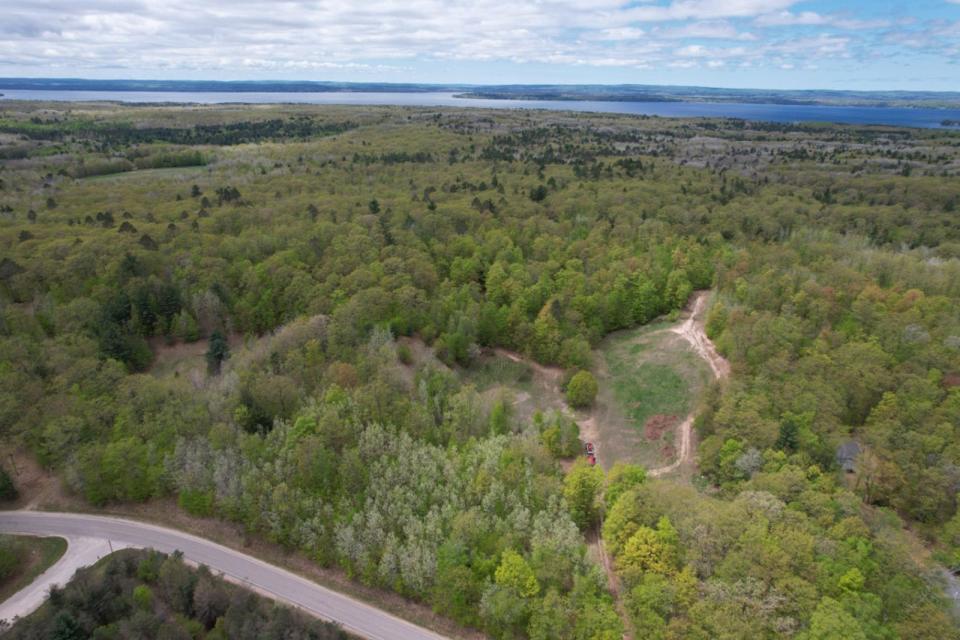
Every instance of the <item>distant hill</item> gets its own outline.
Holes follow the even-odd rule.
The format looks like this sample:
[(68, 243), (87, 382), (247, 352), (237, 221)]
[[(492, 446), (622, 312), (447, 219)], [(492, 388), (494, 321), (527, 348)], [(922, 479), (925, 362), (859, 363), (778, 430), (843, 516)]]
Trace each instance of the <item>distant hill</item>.
[(313, 81), (217, 81), (195, 80), (80, 79), (76, 78), (0, 78), (0, 89), (15, 90), (103, 91), (186, 92), (252, 92), (291, 93), (318, 92), (382, 92), (413, 93), (443, 91), (461, 91), (473, 89), (473, 85), (438, 85), (407, 83), (360, 83)]
[(512, 100), (550, 100), (628, 102), (728, 102), (799, 105), (835, 105), (839, 106), (960, 108), (960, 92), (906, 91), (796, 90), (736, 89), (688, 86), (650, 85), (542, 85), (538, 84), (494, 85), (304, 81), (259, 81), (155, 80), (118, 79), (104, 80), (68, 78), (0, 78), (0, 90), (116, 91), (270, 93), (347, 92), (407, 93), (454, 92), (457, 97)]
[(534, 99), (596, 101), (642, 101), (724, 102), (809, 105), (883, 106), (896, 107), (912, 106), (954, 108), (960, 105), (960, 92), (902, 91), (793, 90), (735, 89), (687, 86), (648, 85), (504, 85), (478, 87), (461, 95), (468, 97), (495, 99)]

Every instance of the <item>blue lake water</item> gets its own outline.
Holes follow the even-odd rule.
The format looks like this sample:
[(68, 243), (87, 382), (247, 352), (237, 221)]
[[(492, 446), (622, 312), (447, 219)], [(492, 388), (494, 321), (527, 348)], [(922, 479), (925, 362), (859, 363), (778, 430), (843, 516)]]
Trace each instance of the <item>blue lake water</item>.
[(290, 103), (344, 105), (380, 105), (517, 109), (538, 109), (661, 116), (666, 117), (724, 117), (758, 121), (789, 122), (828, 122), (852, 124), (877, 124), (929, 128), (940, 128), (944, 120), (960, 121), (960, 109), (761, 104), (747, 103), (643, 102), (564, 101), (550, 100), (510, 100), (459, 98), (448, 92), (399, 93), (347, 92), (289, 93), (225, 92), (77, 91), (49, 90), (1, 90), (0, 104), (5, 100), (98, 101), (111, 101), (135, 103)]

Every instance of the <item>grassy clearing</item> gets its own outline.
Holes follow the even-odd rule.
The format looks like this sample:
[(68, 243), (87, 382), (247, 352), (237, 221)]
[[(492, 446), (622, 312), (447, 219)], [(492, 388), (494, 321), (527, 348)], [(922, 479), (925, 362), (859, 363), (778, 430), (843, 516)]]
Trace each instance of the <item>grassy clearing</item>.
[(668, 330), (676, 324), (665, 321), (613, 334), (603, 341), (595, 352), (593, 370), (601, 387), (594, 405), (589, 411), (572, 411), (567, 407), (560, 385), (563, 372), (512, 360), (501, 354), (487, 354), (467, 369), (457, 369), (464, 383), (472, 384), (489, 400), (506, 395), (511, 398), (514, 421), (526, 424), (535, 412), (564, 411), (573, 413), (581, 425), (581, 438), (595, 442), (599, 452), (598, 460), (607, 469), (618, 461), (637, 463), (653, 469), (673, 462), (675, 428), (657, 429), (658, 437), (648, 439), (643, 428), (647, 421), (656, 416), (674, 416), (674, 420), (660, 421), (677, 425), (695, 408), (695, 400), (710, 381), (710, 369), (697, 355), (683, 337)]
[(0, 582), (0, 602), (4, 601), (17, 592), (28, 585), (38, 576), (59, 560), (67, 550), (67, 542), (63, 538), (53, 537), (15, 536), (0, 536), (0, 541), (5, 543), (9, 541), (18, 554), (20, 559), (19, 564), (7, 578)]
[[(165, 340), (157, 338), (148, 342), (155, 357), (148, 371), (155, 377), (185, 377), (198, 384), (204, 382), (207, 378), (207, 368), (206, 353), (209, 347), (208, 338), (202, 338), (194, 342), (185, 342), (179, 341), (168, 344)], [(246, 340), (243, 335), (235, 333), (228, 336), (228, 342), (232, 357), (242, 354), (247, 348)]]
[[(691, 386), (686, 378), (678, 372), (679, 367), (652, 362), (633, 362), (619, 354), (608, 354), (607, 362), (612, 382), (614, 397), (619, 405), (638, 428), (642, 428), (649, 418), (660, 414), (682, 416), (689, 412)], [(639, 355), (630, 349), (628, 355), (640, 359)]]
[(154, 360), (150, 368), (150, 373), (157, 377), (164, 377), (172, 375), (188, 375), (195, 371), (200, 375), (205, 375), (206, 369), (206, 363), (205, 354), (208, 348), (207, 339), (202, 339), (192, 343), (179, 342), (169, 345), (160, 340), (155, 341), (151, 346), (154, 353)]
[(122, 179), (128, 179), (134, 176), (139, 180), (151, 178), (163, 178), (199, 175), (205, 173), (208, 167), (199, 165), (197, 166), (169, 167), (148, 169), (139, 169), (84, 177), (77, 180), (86, 183), (91, 183)]
[(594, 371), (601, 385), (594, 413), (599, 430), (598, 441), (602, 463), (608, 467), (617, 461), (629, 461), (653, 468), (670, 463), (674, 456), (675, 430), (671, 428), (663, 431), (658, 438), (649, 441), (644, 432), (644, 425), (654, 416), (675, 416), (677, 424), (695, 408), (695, 400), (710, 381), (709, 368), (694, 352), (684, 338), (670, 331), (671, 323), (662, 322), (613, 334), (600, 344), (595, 354)]

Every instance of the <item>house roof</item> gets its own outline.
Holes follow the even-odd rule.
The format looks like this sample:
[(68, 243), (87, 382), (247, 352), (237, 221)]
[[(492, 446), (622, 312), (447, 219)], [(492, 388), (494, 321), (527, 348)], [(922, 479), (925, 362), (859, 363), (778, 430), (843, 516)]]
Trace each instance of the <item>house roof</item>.
[(836, 451), (836, 459), (838, 463), (845, 471), (850, 472), (854, 471), (854, 465), (856, 458), (860, 455), (862, 448), (856, 441), (849, 441), (840, 445)]

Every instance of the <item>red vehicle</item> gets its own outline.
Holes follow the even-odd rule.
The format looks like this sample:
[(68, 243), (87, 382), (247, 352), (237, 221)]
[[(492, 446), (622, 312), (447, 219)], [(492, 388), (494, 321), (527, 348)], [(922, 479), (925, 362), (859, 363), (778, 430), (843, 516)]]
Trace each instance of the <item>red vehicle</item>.
[(584, 446), (585, 455), (587, 460), (591, 466), (596, 465), (595, 449), (594, 444), (590, 442), (586, 442)]

